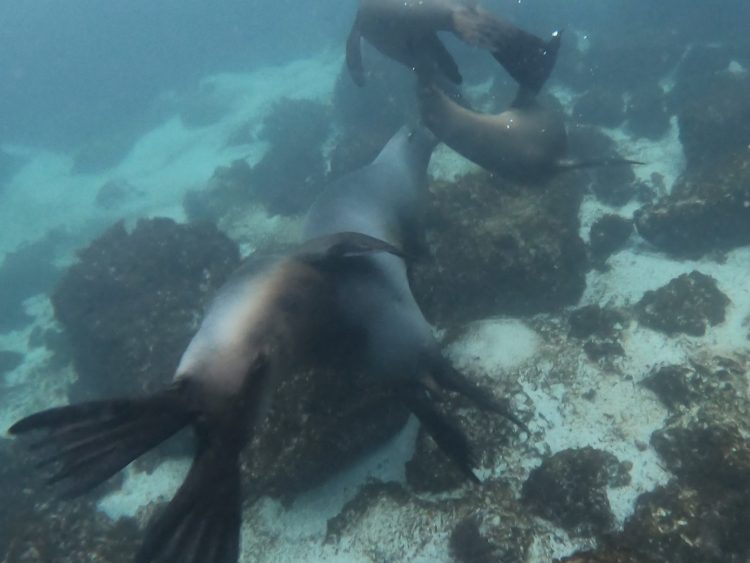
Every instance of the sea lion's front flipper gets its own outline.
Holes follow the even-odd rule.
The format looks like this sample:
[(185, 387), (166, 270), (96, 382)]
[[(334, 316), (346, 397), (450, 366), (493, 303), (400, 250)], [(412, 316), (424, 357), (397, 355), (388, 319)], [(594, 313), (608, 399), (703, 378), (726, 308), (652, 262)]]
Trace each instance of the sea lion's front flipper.
[(361, 43), (361, 29), (359, 19), (357, 15), (353, 24), (347, 39), (346, 48), (346, 64), (352, 78), (356, 85), (362, 87), (365, 85), (365, 73), (362, 60)]
[(405, 387), (402, 393), (402, 399), (407, 408), (413, 413), (424, 426), (438, 446), (458, 467), (467, 478), (474, 482), (479, 482), (473, 471), (477, 464), (473, 451), (466, 436), (459, 426), (445, 415), (435, 408), (433, 401), (430, 397), (426, 388), (420, 383), (415, 383)]
[(365, 234), (353, 232), (342, 232), (315, 238), (305, 243), (294, 256), (312, 264), (320, 264), (344, 258), (363, 255), (375, 252), (386, 252), (404, 258), (404, 252), (387, 242)]
[(444, 388), (462, 395), (474, 403), (483, 410), (496, 413), (507, 419), (529, 434), (529, 429), (511, 410), (507, 402), (498, 400), (488, 391), (477, 385), (460, 372), (444, 357), (439, 356), (433, 359), (432, 365), (427, 377), (432, 379)]

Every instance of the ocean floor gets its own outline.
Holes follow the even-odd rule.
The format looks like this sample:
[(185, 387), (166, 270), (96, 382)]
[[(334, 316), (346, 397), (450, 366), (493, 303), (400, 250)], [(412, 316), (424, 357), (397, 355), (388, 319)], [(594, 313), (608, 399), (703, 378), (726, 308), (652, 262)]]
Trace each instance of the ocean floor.
[[(627, 306), (679, 275), (697, 269), (714, 277), (731, 302), (725, 322), (709, 329), (704, 337), (670, 337), (633, 323), (623, 329), (622, 344), (626, 354), (606, 366), (590, 361), (580, 345), (572, 345), (561, 316), (541, 315), (529, 319), (491, 318), (472, 323), (446, 349), (451, 358), (466, 374), (517, 383), (514, 404), (518, 410), (532, 412), (529, 437), (512, 442), (496, 465), (481, 468), (481, 479), (503, 476), (518, 493), (531, 470), (541, 463), (542, 457), (569, 448), (592, 446), (612, 453), (620, 460), (632, 463), (630, 484), (607, 491), (619, 527), (632, 512), (637, 497), (670, 479), (649, 443), (650, 434), (664, 425), (668, 411), (649, 390), (638, 384), (655, 366), (747, 349), (750, 286), (747, 282), (750, 247), (730, 252), (724, 261), (675, 261), (653, 250), (635, 234), (627, 247), (609, 259), (609, 271), (588, 273), (587, 289), (579, 305)], [(28, 160), (0, 196), (0, 253), (7, 253), (55, 228), (64, 228), (69, 235), (68, 250), (58, 258), (62, 266), (74, 258), (72, 253), (116, 220), (161, 216), (184, 220), (181, 202), (185, 193), (206, 183), (216, 167), (244, 157), (251, 165), (263, 155), (264, 143), (228, 147), (226, 141), (238, 123), (259, 119), (274, 101), (284, 96), (328, 100), (343, 59), (337, 54), (243, 75), (223, 75), (206, 78), (211, 93), (228, 109), (221, 119), (209, 126), (188, 128), (176, 116), (143, 136), (119, 165), (102, 173), (73, 174), (71, 156), (19, 146), (2, 146), (8, 153), (22, 155)], [(327, 562), (332, 563), (378, 561), (451, 562), (447, 545), (452, 521), (444, 512), (434, 517), (409, 506), (397, 507), (384, 502), (370, 509), (338, 542), (326, 542), (327, 524), (365, 483), (375, 480), (405, 482), (404, 465), (413, 454), (418, 425), (413, 421), (395, 438), (322, 486), (299, 497), (289, 507), (267, 498), (245, 509), (242, 537), (243, 562)], [(45, 374), (45, 348), (28, 349), (27, 341), (33, 328), (54, 325), (49, 300), (40, 294), (24, 303), (34, 322), (25, 329), (0, 335), (0, 348), (24, 353), (24, 362), (5, 376), (1, 384), (0, 425), (5, 427), (22, 415), (66, 401), (66, 388), (76, 375), (72, 373)], [(137, 515), (149, 502), (169, 496), (181, 481), (190, 461), (169, 459), (147, 476), (129, 468), (120, 490), (99, 500), (99, 508), (113, 519)], [(627, 156), (648, 162), (638, 174), (661, 173), (671, 186), (684, 164), (675, 123), (661, 142), (637, 143), (621, 130), (609, 131)], [(531, 563), (542, 563), (591, 545), (588, 539), (572, 538), (563, 530), (540, 520)], [(280, 236), (295, 226), (258, 208), (243, 236), (243, 249), (250, 251), (255, 238)], [(429, 172), (435, 177), (453, 179), (473, 166), (442, 146), (435, 153)], [(132, 193), (117, 206), (103, 208), (95, 202), (101, 186), (113, 179), (133, 187)], [(581, 234), (585, 238), (595, 218), (614, 211), (588, 195), (581, 209)], [(614, 212), (629, 216), (634, 208), (625, 206)]]

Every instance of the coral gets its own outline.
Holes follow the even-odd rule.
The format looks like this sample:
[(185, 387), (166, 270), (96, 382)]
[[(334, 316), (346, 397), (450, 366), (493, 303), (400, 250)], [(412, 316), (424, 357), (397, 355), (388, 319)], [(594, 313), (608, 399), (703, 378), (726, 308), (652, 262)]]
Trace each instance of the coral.
[(307, 210), (324, 185), (326, 170), (322, 147), (328, 137), (331, 120), (328, 107), (316, 101), (283, 99), (274, 104), (264, 120), (259, 137), (269, 143), (270, 147), (262, 159), (252, 169), (251, 178), (254, 197), (267, 206), (273, 214), (294, 214)]
[(625, 244), (633, 231), (633, 221), (617, 215), (611, 214), (606, 214), (595, 221), (590, 230), (590, 255), (592, 263), (595, 267), (602, 268), (609, 256), (622, 248)]
[(98, 398), (120, 394), (134, 394), (155, 389), (170, 380), (182, 352), (196, 329), (203, 309), (213, 294), (239, 262), (237, 246), (209, 224), (179, 225), (168, 219), (140, 220), (132, 233), (128, 233), (122, 223), (118, 223), (79, 253), (79, 261), (68, 270), (53, 293), (52, 300), (56, 316), (64, 328), (71, 345), (74, 363), (79, 377), (70, 392), (74, 400)]
[(707, 325), (715, 325), (724, 321), (726, 308), (730, 300), (717, 288), (716, 281), (711, 277), (694, 270), (688, 274), (684, 274), (672, 280), (666, 285), (656, 290), (647, 291), (635, 307), (638, 319), (641, 324), (668, 334), (684, 333), (694, 336), (704, 336)]
[(744, 150), (719, 159), (712, 164), (696, 170), (690, 170), (678, 180), (670, 195), (654, 203), (637, 210), (634, 217), (638, 232), (648, 241), (660, 249), (677, 257), (698, 258), (712, 252), (723, 251), (750, 244), (750, 151)]
[(581, 195), (576, 189), (575, 176), (560, 177), (542, 188), (505, 184), (496, 185), (488, 174), (479, 173), (465, 176), (454, 183), (436, 182), (431, 185), (432, 196), (425, 219), (431, 259), (415, 262), (412, 274), (413, 292), (430, 319), (441, 324), (466, 321), (495, 314), (528, 314), (552, 310), (577, 301), (584, 289), (587, 260), (584, 243), (578, 235), (578, 211)]
[(557, 524), (572, 533), (582, 535), (603, 533), (611, 529), (614, 524), (614, 517), (611, 511), (606, 492), (606, 486), (623, 486), (629, 483), (629, 462), (621, 463), (613, 454), (589, 447), (564, 450), (544, 460), (541, 466), (533, 470), (523, 486), (523, 501), (534, 513)]

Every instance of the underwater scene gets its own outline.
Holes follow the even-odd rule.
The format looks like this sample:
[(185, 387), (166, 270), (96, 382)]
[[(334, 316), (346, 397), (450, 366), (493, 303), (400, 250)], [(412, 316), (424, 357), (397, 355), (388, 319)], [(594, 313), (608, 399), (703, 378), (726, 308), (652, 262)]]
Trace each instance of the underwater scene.
[(390, 563), (662, 563), (745, 563), (750, 556), (750, 3), (634, 0), (221, 0), (37, 1), (0, 3), (0, 561), (8, 563)]

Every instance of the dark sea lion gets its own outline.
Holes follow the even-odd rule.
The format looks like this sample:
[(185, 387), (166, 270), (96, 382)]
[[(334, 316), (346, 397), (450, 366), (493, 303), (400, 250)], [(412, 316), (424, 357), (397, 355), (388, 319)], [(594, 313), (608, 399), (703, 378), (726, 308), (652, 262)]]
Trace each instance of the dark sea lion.
[[(453, 459), (469, 478), (476, 479), (472, 471), (473, 462), (468, 442), (461, 431), (432, 406), (428, 391), (443, 387), (465, 395), (480, 407), (502, 415), (523, 427), (522, 423), (510, 413), (508, 409), (455, 370), (442, 355), (432, 328), (423, 315), (410, 289), (404, 257), (397, 252), (371, 253), (343, 262), (336, 276), (336, 289), (339, 306), (348, 324), (362, 332), (366, 338), (362, 363), (374, 379), (397, 389), (402, 400), (416, 415), (447, 455)], [(383, 241), (408, 254), (419, 245), (419, 228), (427, 191), (427, 168), (436, 140), (424, 127), (411, 132), (404, 127), (388, 143), (371, 164), (339, 179), (324, 192), (308, 212), (304, 228), (305, 237), (327, 237), (341, 231), (358, 232)]]
[(276, 385), (295, 370), (314, 366), (335, 340), (333, 333), (338, 330), (331, 273), (337, 261), (371, 252), (396, 251), (390, 245), (361, 234), (338, 233), (332, 236), (307, 241), (298, 251), (285, 256), (248, 259), (216, 295), (199, 328), (183, 354), (169, 388), (144, 398), (107, 400), (60, 407), (36, 413), (15, 423), (9, 430), (12, 435), (36, 431), (45, 433), (32, 447), (43, 454), (41, 465), (54, 467), (57, 471), (49, 480), (62, 486), (64, 496), (71, 497), (87, 492), (114, 475), (132, 461), (187, 426), (192, 426), (198, 439), (197, 451), (188, 475), (168, 506), (147, 528), (145, 540), (136, 557), (138, 563), (167, 560), (188, 563), (234, 563), (238, 559), (241, 503), (238, 455), (267, 413)]
[(556, 32), (550, 40), (546, 41), (484, 11), (475, 2), (459, 0), (360, 0), (359, 9), (347, 41), (346, 62), (353, 80), (361, 87), (366, 82), (361, 52), (361, 38), (364, 38), (384, 55), (410, 68), (414, 68), (428, 64), (455, 84), (462, 80), (457, 64), (437, 35), (439, 31), (451, 32), (470, 45), (489, 50), (519, 84), (534, 92), (540, 89), (554, 66), (560, 42), (560, 35)]
[(276, 387), (293, 371), (316, 365), (341, 347), (341, 336), (350, 331), (363, 335), (362, 353), (353, 358), (357, 368), (393, 390), (428, 429), (440, 447), (473, 479), (474, 458), (464, 433), (433, 406), (429, 390), (448, 389), (464, 394), (480, 407), (500, 414), (523, 426), (508, 409), (455, 370), (440, 353), (438, 345), (409, 288), (404, 257), (416, 234), (426, 188), (426, 170), (435, 141), (424, 129), (414, 133), (399, 131), (370, 165), (341, 178), (324, 192), (307, 215), (303, 243), (290, 254), (248, 260), (221, 289), (181, 358), (170, 388), (142, 398), (98, 401), (44, 410), (18, 421), (9, 430), (10, 434), (43, 433), (31, 447), (44, 456), (40, 465), (56, 467), (50, 482), (61, 483), (67, 496), (82, 494), (105, 481), (138, 457), (187, 426), (192, 426), (197, 437), (197, 450), (189, 474), (167, 507), (150, 523), (135, 562), (176, 561), (183, 563), (237, 563), (242, 501), (238, 457), (268, 410)]
[(575, 161), (567, 158), (567, 134), (562, 115), (541, 105), (528, 90), (520, 88), (518, 96), (508, 109), (499, 114), (486, 114), (474, 111), (459, 103), (431, 81), (420, 78), (417, 95), (423, 123), (445, 144), (472, 162), (497, 175), (521, 181), (540, 181), (564, 171), (587, 167), (642, 164), (632, 160), (611, 158)]

